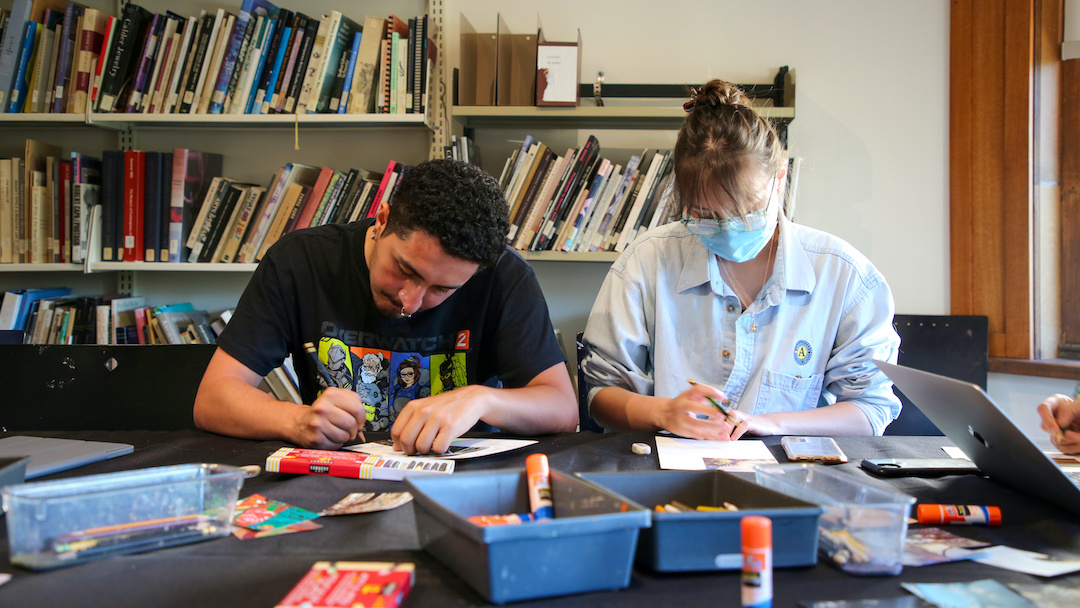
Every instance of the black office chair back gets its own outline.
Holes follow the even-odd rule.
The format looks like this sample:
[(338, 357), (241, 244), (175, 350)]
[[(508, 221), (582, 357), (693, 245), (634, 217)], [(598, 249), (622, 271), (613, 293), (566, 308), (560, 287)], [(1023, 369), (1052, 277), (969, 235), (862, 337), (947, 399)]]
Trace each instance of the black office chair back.
[[(898, 364), (977, 384), (985, 390), (987, 385), (988, 365), (988, 319), (984, 316), (954, 315), (917, 315), (895, 314), (893, 324), (901, 340), (898, 358)], [(901, 401), (903, 408), (899, 417), (885, 429), (885, 435), (939, 435), (943, 434), (903, 393), (894, 387), (894, 391)]]
[(603, 428), (590, 416), (588, 409), (588, 388), (582, 366), (586, 351), (582, 340), (583, 332), (578, 332), (576, 336), (577, 372), (578, 405), (579, 407), (579, 431), (584, 431), (603, 432)]

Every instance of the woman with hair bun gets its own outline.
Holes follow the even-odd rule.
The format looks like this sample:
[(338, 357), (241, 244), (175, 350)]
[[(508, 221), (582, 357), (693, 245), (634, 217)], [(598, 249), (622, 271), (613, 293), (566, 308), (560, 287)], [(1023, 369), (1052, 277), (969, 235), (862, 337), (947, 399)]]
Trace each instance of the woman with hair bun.
[(591, 414), (605, 429), (663, 429), (684, 437), (715, 440), (736, 439), (743, 435), (880, 435), (901, 410), (891, 384), (871, 360), (895, 361), (900, 341), (891, 324), (895, 304), (885, 279), (864, 256), (839, 237), (791, 222), (784, 213), (787, 154), (772, 124), (755, 112), (745, 94), (730, 83), (716, 80), (693, 90), (673, 154), (673, 208), (680, 219), (644, 232), (628, 247), (610, 269), (591, 312), (584, 335), (587, 353), (583, 362)]

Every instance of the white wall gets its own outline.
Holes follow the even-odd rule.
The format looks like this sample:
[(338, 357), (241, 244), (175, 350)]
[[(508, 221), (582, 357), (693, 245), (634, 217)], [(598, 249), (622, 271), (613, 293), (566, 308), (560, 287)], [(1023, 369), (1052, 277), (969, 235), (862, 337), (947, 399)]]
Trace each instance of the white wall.
[[(770, 83), (780, 65), (789, 65), (797, 74), (796, 118), (789, 127), (790, 152), (803, 158), (796, 221), (835, 233), (853, 244), (879, 267), (893, 288), (898, 313), (949, 314), (948, 171), (949, 2), (944, 0), (828, 1), (775, 0), (751, 2), (728, 0), (688, 0), (674, 4), (643, 0), (559, 0), (500, 2), (493, 0), (445, 0), (444, 10), (446, 58), (456, 63), (459, 14), (463, 13), (478, 32), (494, 32), (499, 12), (513, 34), (534, 30), (538, 16), (548, 40), (573, 41), (580, 27), (583, 43), (582, 82), (592, 82), (598, 70), (605, 73), (605, 83), (658, 83), (697, 84), (716, 77), (739, 83)], [(570, 336), (584, 326), (590, 285), (595, 291), (604, 274), (598, 264), (536, 263), (557, 326)], [(988, 391), (1028, 431), (1038, 433), (1034, 407), (1045, 393), (1072, 391), (1069, 381), (992, 374)], [(503, 157), (484, 157), (485, 168), (501, 167)], [(525, 133), (498, 133), (519, 140)]]

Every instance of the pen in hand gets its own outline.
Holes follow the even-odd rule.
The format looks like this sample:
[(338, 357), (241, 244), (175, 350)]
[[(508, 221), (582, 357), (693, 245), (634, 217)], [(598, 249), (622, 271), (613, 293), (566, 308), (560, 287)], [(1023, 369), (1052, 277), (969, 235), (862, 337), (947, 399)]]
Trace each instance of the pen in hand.
[[(333, 379), (328, 370), (318, 356), (317, 350), (312, 342), (307, 342), (303, 345), (305, 349), (313, 359), (317, 371), (328, 387), (337, 387), (336, 383)], [(357, 436), (361, 441), (367, 441), (362, 429), (358, 429)]]
[[(725, 406), (714, 398), (709, 396), (705, 396), (712, 406), (725, 415), (726, 419), (732, 424), (736, 426), (740, 425), (742, 423), (732, 415), (730, 408)], [(690, 385), (694, 386), (699, 384), (689, 377), (688, 381)]]

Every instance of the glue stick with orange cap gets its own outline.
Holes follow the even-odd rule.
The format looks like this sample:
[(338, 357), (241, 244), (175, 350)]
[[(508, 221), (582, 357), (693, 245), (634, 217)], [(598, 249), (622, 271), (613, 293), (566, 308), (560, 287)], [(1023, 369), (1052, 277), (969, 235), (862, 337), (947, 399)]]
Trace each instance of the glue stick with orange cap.
[(1002, 519), (1000, 507), (994, 506), (964, 505), (921, 504), (917, 508), (917, 521), (921, 524), (968, 524), (996, 526), (1001, 524)]
[(548, 460), (545, 454), (535, 453), (528, 456), (526, 460), (526, 471), (530, 508), (535, 519), (549, 519), (553, 517), (553, 511)]
[(772, 608), (772, 547), (771, 520), (767, 517), (751, 515), (741, 518), (741, 539), (743, 560), (741, 590), (742, 605), (747, 608)]

